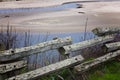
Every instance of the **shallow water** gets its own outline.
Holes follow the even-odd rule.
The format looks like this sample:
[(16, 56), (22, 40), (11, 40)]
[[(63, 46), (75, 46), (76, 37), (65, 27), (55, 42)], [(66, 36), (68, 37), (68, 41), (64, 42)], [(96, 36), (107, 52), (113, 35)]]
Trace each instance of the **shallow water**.
[[(37, 33), (30, 33), (30, 39), (31, 45), (37, 44), (37, 43), (51, 40), (55, 37), (62, 38), (71, 36), (72, 38), (73, 43), (75, 43), (80, 42), (85, 40), (83, 39), (87, 40), (95, 37), (95, 35), (91, 32), (87, 32), (86, 34), (86, 38), (84, 38), (84, 34), (86, 33), (82, 32), (76, 32), (70, 33), (72, 32), (58, 33), (60, 32), (56, 33), (39, 33), (35, 32)], [(25, 44), (21, 42), (24, 41), (25, 37), (25, 33), (19, 33), (18, 36), (18, 40), (20, 40), (21, 44), (22, 45), (18, 47), (21, 47)], [(21, 39), (22, 37), (22, 41)]]
[(0, 13), (9, 13), (22, 12), (43, 12), (54, 11), (58, 11), (72, 8), (77, 8), (78, 7), (77, 3), (68, 3), (70, 4), (65, 4), (57, 6), (48, 7), (40, 8), (26, 8), (12, 9), (2, 9), (1, 8)]
[(103, 2), (110, 1), (120, 1), (120, 0), (94, 0), (92, 1), (81, 1), (73, 2), (65, 3), (62, 5), (54, 6), (48, 7), (44, 7), (40, 8), (42, 7), (36, 8), (25, 8), (11, 9), (0, 9), (0, 13), (9, 13), (22, 12), (41, 12), (54, 11), (58, 11), (72, 8), (76, 8), (80, 6), (79, 4), (78, 6), (78, 3), (91, 2), (97, 2), (95, 1), (100, 2), (98, 1), (102, 2), (105, 1)]
[[(87, 32), (86, 34), (86, 38), (84, 38), (84, 34), (86, 33), (83, 32), (78, 32), (74, 33), (30, 33), (30, 39), (29, 37), (30, 41), (29, 41), (31, 46), (32, 45), (33, 45), (38, 43), (52, 40), (54, 37), (64, 38), (65, 37), (71, 36), (73, 41), (73, 43), (75, 43), (80, 42), (85, 40), (83, 39), (88, 40), (93, 38), (96, 36), (91, 32)], [(29, 56), (28, 61), (29, 61), (29, 65), (30, 69), (34, 68), (33, 69), (36, 67), (34, 66), (36, 63), (37, 67), (47, 66), (46, 65), (57, 62), (64, 59), (62, 55), (60, 55), (58, 51), (55, 49), (56, 50), (45, 51), (47, 52), (36, 54), (38, 55), (33, 55)], [(16, 39), (21, 41), (18, 42), (20, 43), (18, 44), (22, 44), (18, 46), (21, 47), (25, 46), (24, 45), (25, 37), (24, 33), (19, 33), (19, 37)], [(70, 54), (70, 56), (72, 56), (79, 55), (77, 54), (73, 53), (75, 54)]]
[[(80, 41), (82, 41), (91, 39), (95, 37), (95, 35), (91, 32), (87, 32), (86, 34), (86, 38), (84, 38), (85, 33), (83, 32), (78, 32), (74, 33), (28, 33), (26, 37), (26, 33), (12, 33), (13, 35), (17, 34), (16, 43), (13, 44), (18, 46), (15, 47), (19, 48), (21, 47), (33, 45), (44, 42), (49, 41), (56, 37), (61, 38), (63, 38), (71, 36), (72, 38), (72, 43), (82, 42)], [(56, 49), (54, 50), (50, 50), (43, 53), (35, 54), (37, 55), (32, 55), (27, 58), (29, 64), (29, 68), (32, 69), (36, 68), (35, 67), (34, 65), (37, 65), (37, 67), (41, 67), (49, 64), (57, 62), (64, 59), (62, 55), (60, 55), (60, 54)], [(71, 56), (71, 57), (79, 54), (73, 53), (69, 55)], [(4, 34), (6, 34), (5, 32)]]

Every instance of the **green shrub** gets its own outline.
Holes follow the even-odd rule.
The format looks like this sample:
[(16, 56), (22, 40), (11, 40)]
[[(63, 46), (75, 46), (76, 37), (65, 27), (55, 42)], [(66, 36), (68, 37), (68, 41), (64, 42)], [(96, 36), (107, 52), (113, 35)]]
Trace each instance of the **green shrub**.
[(120, 75), (119, 77), (120, 73), (120, 62), (115, 61), (111, 61), (111, 62), (104, 63), (104, 64), (97, 68), (95, 69), (97, 70), (92, 71), (94, 70), (90, 71), (89, 76), (89, 80), (120, 80)]

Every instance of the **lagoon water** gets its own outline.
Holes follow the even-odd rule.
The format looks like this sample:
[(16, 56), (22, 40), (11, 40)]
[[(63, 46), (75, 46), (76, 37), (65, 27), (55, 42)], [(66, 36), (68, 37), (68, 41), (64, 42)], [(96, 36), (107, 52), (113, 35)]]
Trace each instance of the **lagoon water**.
[(68, 3), (70, 4), (66, 4), (55, 6), (50, 7), (36, 8), (27, 8), (13, 9), (1, 9), (0, 11), (1, 15), (3, 13), (12, 13), (25, 12), (44, 12), (55, 11), (59, 11), (71, 8), (77, 8), (78, 7), (77, 3)]
[(42, 7), (34, 8), (25, 8), (11, 9), (0, 9), (0, 13), (2, 14), (3, 13), (12, 13), (25, 12), (44, 12), (55, 11), (59, 11), (67, 9), (76, 8), (80, 6), (79, 4), (78, 6), (78, 3), (82, 3), (91, 2), (101, 2), (114, 1), (120, 1), (120, 0), (94, 0), (92, 1), (83, 1), (73, 2), (67, 3), (60, 5), (56, 6), (46, 7), (40, 8)]
[[(65, 37), (71, 36), (72, 38), (73, 43), (81, 42), (82, 41), (91, 39), (95, 37), (97, 37), (91, 32), (87, 32), (86, 34), (86, 38), (84, 38), (85, 33), (83, 32), (76, 32), (72, 33), (68, 32), (70, 33), (30, 33), (29, 36), (29, 40), (27, 41), (29, 45), (33, 45), (39, 43), (52, 40), (54, 37), (64, 38)], [(39, 53), (39, 54), (29, 56), (28, 60), (29, 62), (29, 68), (32, 69), (34, 69), (37, 65), (37, 67), (41, 67), (49, 64), (57, 62), (64, 59), (64, 58), (63, 56), (59, 54), (57, 50), (49, 50), (51, 51), (47, 51), (43, 53)], [(26, 38), (25, 33), (19, 33), (17, 38), (19, 45), (20, 43), (19, 47), (23, 47), (25, 44), (25, 40)], [(79, 54), (70, 54), (71, 57)]]

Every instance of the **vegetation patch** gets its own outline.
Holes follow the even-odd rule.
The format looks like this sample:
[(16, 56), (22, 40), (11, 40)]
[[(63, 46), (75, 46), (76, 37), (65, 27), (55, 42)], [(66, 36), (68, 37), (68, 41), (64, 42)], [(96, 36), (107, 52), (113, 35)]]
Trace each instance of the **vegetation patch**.
[(88, 78), (89, 76), (89, 80), (120, 80), (120, 62), (118, 61), (111, 61), (104, 63), (100, 66), (94, 69), (90, 70), (89, 74)]

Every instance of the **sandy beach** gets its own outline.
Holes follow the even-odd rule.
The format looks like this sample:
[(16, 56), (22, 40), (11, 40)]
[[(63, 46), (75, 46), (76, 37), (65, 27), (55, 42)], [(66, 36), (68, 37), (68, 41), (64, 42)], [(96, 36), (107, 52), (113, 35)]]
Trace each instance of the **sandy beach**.
[(7, 2), (0, 2), (0, 9), (5, 9), (18, 8), (30, 8), (41, 7), (45, 7), (54, 6), (61, 5), (66, 3), (77, 2), (84, 2), (95, 1), (97, 0), (30, 0), (28, 1), (19, 1), (15, 2), (17, 1)]
[[(5, 27), (8, 23), (12, 26), (18, 31), (25, 31), (30, 30), (34, 32), (81, 32), (79, 31), (83, 32), (85, 30), (85, 26), (87, 18), (88, 18), (87, 25), (87, 31), (91, 31), (92, 29), (98, 27), (113, 26), (119, 26), (120, 24), (120, 3), (119, 1), (116, 1), (112, 2), (94, 2), (80, 3), (76, 3), (84, 6), (81, 8), (69, 8), (61, 10), (49, 11), (44, 11), (42, 12), (38, 11), (30, 12), (32, 11), (24, 12), (20, 12), (8, 13), (0, 14), (0, 25), (4, 26)], [(34, 3), (31, 1), (29, 1), (30, 5), (22, 6), (23, 5), (24, 5), (28, 3), (26, 2), (27, 3), (23, 2), (24, 3), (20, 2), (16, 3), (17, 2), (10, 2), (0, 3), (0, 9), (4, 9), (11, 8), (11, 9), (16, 8), (21, 8), (26, 7), (24, 8), (39, 7), (45, 7), (50, 6), (63, 4), (63, 3), (76, 1), (78, 0), (58, 0), (60, 1), (55, 0), (52, 5), (51, 2), (52, 2), (51, 0), (47, 2), (42, 2), (45, 3), (40, 5), (36, 2), (38, 1), (34, 1)], [(2, 5), (6, 3), (8, 4), (5, 6)], [(7, 15), (9, 15), (9, 17), (4, 17)], [(18, 3), (22, 5), (17, 5)], [(15, 4), (12, 6), (10, 5)], [(82, 1), (80, 0), (79, 0), (77, 1)], [(10, 4), (11, 3), (13, 4)]]

